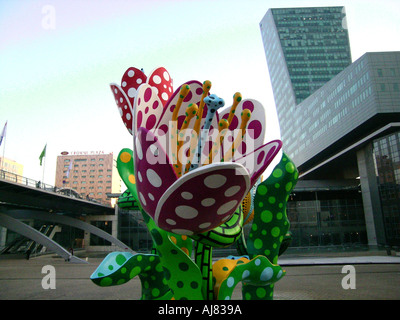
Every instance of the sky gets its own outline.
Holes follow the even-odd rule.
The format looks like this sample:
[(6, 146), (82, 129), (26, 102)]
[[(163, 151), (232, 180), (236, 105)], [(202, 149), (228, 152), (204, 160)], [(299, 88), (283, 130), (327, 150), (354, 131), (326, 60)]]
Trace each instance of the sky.
[[(230, 102), (234, 93), (240, 91), (244, 98), (256, 99), (262, 103), (266, 112), (266, 140), (280, 139), (280, 133), (259, 24), (269, 8), (325, 6), (345, 6), (353, 61), (367, 52), (386, 51), (400, 51), (400, 2), (396, 0), (283, 0), (279, 1), (263, 0), (90, 0), (0, 0), (0, 133), (7, 120), (7, 134), (0, 147), (0, 155), (24, 165), (24, 177), (42, 181), (51, 185), (55, 185), (56, 158), (63, 151), (103, 151), (117, 155), (122, 148), (132, 148), (132, 138), (123, 124), (109, 86), (113, 82), (120, 84), (123, 73), (130, 67), (143, 68), (146, 74), (161, 66), (168, 70), (174, 82), (174, 90), (188, 80), (212, 81), (212, 92)], [(47, 143), (47, 150), (44, 166), (40, 166), (39, 156)]]

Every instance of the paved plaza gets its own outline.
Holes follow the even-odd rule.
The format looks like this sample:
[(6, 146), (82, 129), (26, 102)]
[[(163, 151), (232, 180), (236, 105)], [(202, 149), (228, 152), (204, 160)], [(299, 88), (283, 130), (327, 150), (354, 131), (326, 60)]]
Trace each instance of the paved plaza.
[[(275, 285), (275, 300), (400, 300), (400, 256), (372, 255), (353, 255), (349, 254), (342, 256), (332, 255), (317, 256), (304, 256), (294, 255), (282, 256), (279, 263), (287, 271), (286, 276)], [(53, 255), (47, 255), (26, 260), (21, 257), (0, 258), (0, 300), (136, 300), (140, 298), (140, 281), (138, 277), (123, 285), (105, 288), (97, 286), (88, 278), (102, 261), (103, 257), (87, 257), (88, 264), (75, 264), (66, 262), (62, 259)], [(56, 273), (55, 289), (43, 289), (42, 280), (46, 273), (42, 273), (42, 268), (47, 265), (54, 266)], [(355, 273), (355, 289), (343, 289), (342, 282), (347, 273), (342, 273), (344, 265), (353, 265)], [(240, 284), (235, 290), (233, 298), (237, 300), (241, 300)]]

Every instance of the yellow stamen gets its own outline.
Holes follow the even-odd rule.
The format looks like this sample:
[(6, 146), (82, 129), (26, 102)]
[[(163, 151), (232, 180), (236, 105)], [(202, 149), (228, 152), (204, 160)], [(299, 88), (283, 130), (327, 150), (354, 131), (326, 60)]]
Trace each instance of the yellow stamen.
[(203, 92), (199, 107), (198, 109), (197, 116), (192, 135), (192, 138), (190, 142), (190, 147), (189, 158), (185, 168), (185, 173), (189, 172), (191, 162), (193, 158), (197, 148), (198, 141), (200, 130), (201, 123), (203, 116), (204, 104), (204, 99), (208, 94), (211, 88), (211, 81), (207, 80), (203, 82)]
[(180, 150), (182, 146), (184, 141), (182, 140), (183, 136), (185, 135), (185, 131), (188, 127), (191, 120), (197, 113), (198, 112), (198, 108), (197, 104), (190, 104), (187, 108), (185, 113), (186, 117), (184, 121), (180, 130), (179, 136), (181, 139), (179, 140), (178, 138), (177, 147), (177, 161), (175, 166), (174, 167), (176, 173), (178, 177), (182, 175), (182, 164), (180, 161), (180, 157), (182, 157), (182, 155), (180, 155)]
[(184, 83), (181, 87), (177, 103), (173, 111), (170, 132), (170, 139), (171, 137), (170, 144), (171, 150), (173, 158), (173, 162), (175, 166), (178, 162), (177, 157), (177, 144), (179, 131), (178, 124), (178, 118), (179, 110), (181, 106), (183, 101), (189, 92), (190, 90), (190, 86)]
[(227, 162), (231, 160), (232, 159), (235, 152), (238, 147), (243, 140), (246, 130), (247, 125), (251, 117), (251, 111), (248, 109), (244, 109), (241, 115), (241, 123), (240, 130), (241, 130), (236, 138), (233, 143), (231, 150), (229, 150), (225, 153), (223, 161)]
[(173, 112), (172, 119), (172, 121), (176, 121), (178, 120), (178, 116), (179, 110), (181, 106), (183, 101), (187, 95), (190, 91), (190, 86), (186, 84), (185, 84), (181, 86), (181, 90), (180, 91), (178, 100)]
[(236, 109), (238, 105), (242, 99), (242, 96), (240, 92), (236, 92), (233, 97), (233, 103), (230, 110), (229, 114), (228, 119), (229, 124), (233, 123), (232, 122), (233, 117), (235, 113)]
[(223, 140), (229, 126), (229, 121), (228, 123), (227, 119), (221, 119), (218, 126), (219, 132), (218, 136), (216, 140), (213, 144), (212, 148), (209, 153), (209, 160), (208, 164), (212, 163), (214, 158), (218, 152), (223, 142)]

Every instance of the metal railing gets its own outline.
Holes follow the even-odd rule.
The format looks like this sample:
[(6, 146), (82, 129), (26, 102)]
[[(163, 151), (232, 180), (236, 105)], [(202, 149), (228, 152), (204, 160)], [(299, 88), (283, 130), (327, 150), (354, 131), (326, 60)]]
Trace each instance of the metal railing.
[(8, 181), (19, 184), (29, 187), (36, 188), (50, 192), (54, 193), (59, 194), (73, 198), (80, 199), (97, 203), (110, 207), (111, 205), (110, 203), (100, 200), (88, 197), (84, 197), (75, 190), (70, 188), (61, 188), (47, 184), (43, 183), (43, 182), (21, 176), (4, 170), (0, 170), (0, 180)]

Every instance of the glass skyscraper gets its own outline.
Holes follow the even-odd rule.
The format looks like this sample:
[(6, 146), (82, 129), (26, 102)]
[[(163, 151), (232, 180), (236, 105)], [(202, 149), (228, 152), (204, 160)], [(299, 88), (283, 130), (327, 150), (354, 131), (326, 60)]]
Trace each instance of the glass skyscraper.
[[(289, 77), (296, 103), (297, 105), (352, 63), (345, 11), (344, 7), (323, 7), (321, 8), (306, 8), (270, 9), (260, 24), (265, 50), (272, 68), (275, 60), (281, 60), (281, 64), (286, 64), (285, 72)], [(272, 80), (275, 91), (279, 91), (284, 84), (281, 80), (282, 70), (274, 70)]]
[(287, 213), (292, 226), (293, 246), (317, 246), (367, 244), (371, 246), (400, 246), (400, 240), (400, 139), (400, 52), (387, 52), (367, 53), (352, 63), (345, 11), (344, 7), (322, 7), (318, 8), (298, 8), (270, 9), (260, 23), (260, 27), (280, 126), (283, 148), (296, 164), (300, 172), (300, 179), (291, 197)]

